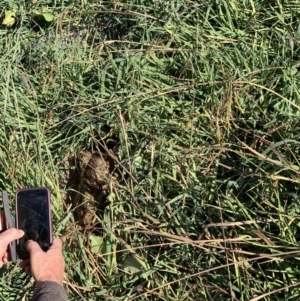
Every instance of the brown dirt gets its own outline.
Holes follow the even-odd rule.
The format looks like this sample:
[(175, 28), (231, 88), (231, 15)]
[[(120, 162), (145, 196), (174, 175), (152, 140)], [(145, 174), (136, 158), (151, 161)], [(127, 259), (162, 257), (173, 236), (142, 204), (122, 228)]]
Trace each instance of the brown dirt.
[(89, 151), (80, 151), (77, 155), (69, 158), (69, 163), (70, 167), (74, 166), (75, 168), (70, 172), (69, 179), (67, 186), (69, 192), (66, 198), (66, 202), (70, 204), (71, 203), (74, 210), (74, 216), (77, 224), (87, 229), (94, 227), (97, 222), (96, 215), (101, 214), (107, 204), (106, 199), (108, 192), (108, 181), (111, 179), (114, 168), (113, 161), (108, 154), (102, 153), (93, 153)]

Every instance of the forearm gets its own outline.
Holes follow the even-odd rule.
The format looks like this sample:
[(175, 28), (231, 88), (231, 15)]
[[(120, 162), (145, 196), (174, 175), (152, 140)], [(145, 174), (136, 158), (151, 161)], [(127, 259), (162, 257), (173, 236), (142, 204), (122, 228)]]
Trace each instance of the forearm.
[(50, 281), (46, 281), (48, 282), (39, 283), (35, 292), (31, 300), (32, 301), (68, 301), (68, 299), (65, 291), (63, 287), (59, 284), (55, 282)]

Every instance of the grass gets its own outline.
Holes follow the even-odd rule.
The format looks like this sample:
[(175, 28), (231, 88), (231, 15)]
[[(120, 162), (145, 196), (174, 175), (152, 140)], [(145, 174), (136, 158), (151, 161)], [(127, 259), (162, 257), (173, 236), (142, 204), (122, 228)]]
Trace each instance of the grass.
[[(45, 185), (51, 188), (53, 196), (53, 214), (55, 233), (63, 239), (66, 264), (65, 287), (71, 300), (299, 300), (300, 286), (299, 263), (299, 186), (300, 180), (299, 157), (299, 87), (299, 4), (295, 1), (186, 1), (72, 1), (41, 0), (26, 2), (0, 0), (2, 22), (7, 23), (7, 16), (14, 16), (13, 23), (0, 26), (0, 100), (1, 104), (0, 151), (0, 187), (9, 191), (12, 200), (16, 188)], [(107, 152), (114, 162), (117, 175), (107, 177), (108, 201), (104, 210), (95, 212), (94, 224), (90, 228), (81, 229), (74, 215), (77, 206), (64, 197), (70, 193), (66, 169), (72, 169), (66, 158), (77, 155), (82, 150)], [(12, 263), (1, 272), (0, 300), (29, 300), (33, 287), (33, 282)]]

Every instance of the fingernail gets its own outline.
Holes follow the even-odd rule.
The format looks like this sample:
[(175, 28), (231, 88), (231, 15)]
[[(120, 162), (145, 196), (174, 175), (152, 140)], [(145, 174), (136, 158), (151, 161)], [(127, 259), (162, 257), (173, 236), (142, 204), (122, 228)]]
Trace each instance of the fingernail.
[(23, 235), (22, 236), (26, 233), (22, 230), (20, 229), (19, 228), (19, 233)]

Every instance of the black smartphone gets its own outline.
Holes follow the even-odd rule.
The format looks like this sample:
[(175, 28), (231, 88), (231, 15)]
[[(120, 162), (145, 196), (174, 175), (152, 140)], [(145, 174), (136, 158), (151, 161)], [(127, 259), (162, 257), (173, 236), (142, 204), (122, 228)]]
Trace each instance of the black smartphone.
[(29, 240), (34, 240), (39, 244), (42, 250), (47, 251), (52, 243), (52, 223), (50, 190), (45, 187), (37, 187), (39, 188), (21, 189), (16, 192), (15, 204), (16, 206), (16, 228), (21, 229), (25, 232), (25, 235), (17, 241), (17, 246), (16, 250), (19, 258), (24, 260), (29, 258), (29, 254), (26, 248), (26, 242)]

